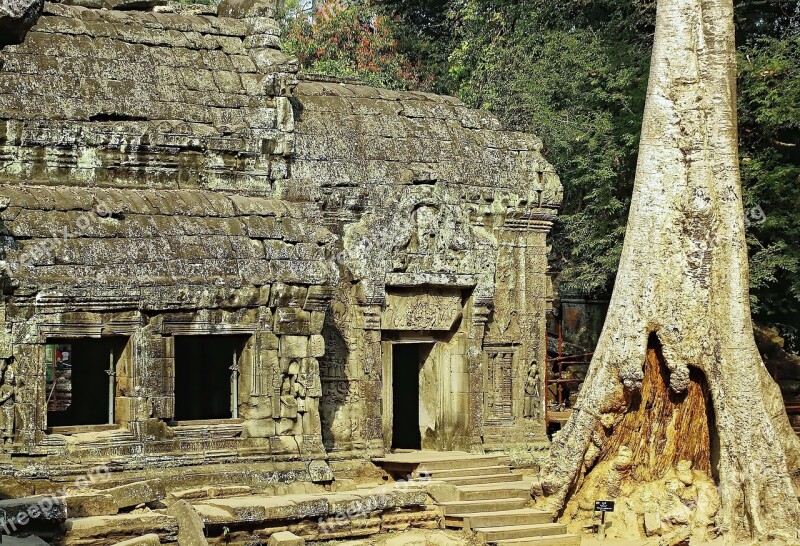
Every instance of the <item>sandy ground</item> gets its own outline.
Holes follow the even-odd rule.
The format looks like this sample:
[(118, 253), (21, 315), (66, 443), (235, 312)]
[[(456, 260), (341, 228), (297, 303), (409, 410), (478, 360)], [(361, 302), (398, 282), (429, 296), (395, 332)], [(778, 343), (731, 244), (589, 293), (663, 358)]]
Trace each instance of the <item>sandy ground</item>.
[(403, 531), (384, 533), (363, 539), (320, 542), (314, 543), (318, 546), (326, 545), (337, 546), (464, 546), (477, 544), (475, 536), (470, 533), (454, 531), (410, 529)]
[[(325, 544), (334, 546), (478, 546), (474, 535), (462, 532), (437, 530), (408, 530), (406, 531), (388, 533), (360, 540), (334, 541), (316, 544), (320, 545)], [(652, 545), (654, 541), (624, 540), (611, 540), (601, 541), (595, 537), (585, 536), (582, 540), (581, 546), (639, 546)], [(723, 541), (721, 540), (696, 546), (723, 546)], [(752, 543), (742, 543), (728, 546), (753, 546)]]

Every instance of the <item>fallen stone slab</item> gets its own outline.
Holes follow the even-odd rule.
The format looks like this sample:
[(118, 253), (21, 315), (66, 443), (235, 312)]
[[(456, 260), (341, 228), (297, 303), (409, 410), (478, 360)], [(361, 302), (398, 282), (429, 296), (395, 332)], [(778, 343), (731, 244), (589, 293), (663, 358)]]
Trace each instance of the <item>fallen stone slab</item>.
[(280, 498), (260, 496), (251, 496), (226, 499), (217, 499), (195, 504), (195, 507), (207, 523), (226, 524), (240, 522), (260, 522), (272, 520), (296, 519), (297, 510), (294, 504), (285, 498)]
[(165, 490), (163, 485), (160, 480), (147, 480), (106, 489), (102, 491), (103, 494), (110, 495), (113, 499), (117, 509), (127, 508), (150, 502), (161, 500), (165, 499)]
[(205, 527), (202, 519), (196, 510), (184, 500), (180, 500), (175, 503), (166, 512), (177, 520), (178, 528), (178, 542), (179, 546), (208, 546), (204, 531)]
[(35, 489), (36, 485), (34, 480), (17, 478), (5, 475), (0, 478), (0, 498), (7, 499), (30, 497), (35, 495)]
[(133, 514), (120, 514), (113, 516), (97, 516), (85, 518), (67, 519), (64, 524), (65, 532), (64, 543), (74, 546), (107, 546), (115, 543), (140, 537), (143, 529), (158, 535), (161, 543), (177, 542), (178, 527), (176, 519), (168, 515), (155, 512)]
[(63, 500), (47, 496), (38, 496), (4, 500), (0, 501), (0, 510), (4, 511), (6, 515), (5, 522), (0, 521), (0, 531), (10, 530), (12, 533), (17, 527), (26, 525), (32, 521), (39, 521), (57, 523), (65, 521), (67, 517), (67, 507)]
[(168, 504), (172, 503), (178, 500), (194, 501), (199, 500), (217, 498), (227, 498), (239, 496), (243, 496), (251, 494), (252, 488), (248, 486), (207, 486), (170, 492), (166, 498)]
[(158, 535), (154, 534), (147, 534), (142, 536), (116, 543), (114, 546), (160, 546), (161, 543)]
[(305, 540), (291, 532), (287, 531), (281, 531), (283, 532), (278, 532), (271, 535), (268, 542), (268, 546), (305, 546)]
[(49, 546), (47, 542), (38, 537), (33, 535), (26, 537), (17, 537), (3, 536), (2, 546)]
[(82, 494), (80, 495), (67, 496), (61, 498), (66, 505), (67, 509), (67, 516), (71, 518), (97, 516), (113, 515), (118, 512), (118, 508), (112, 496), (107, 494)]
[(287, 495), (278, 497), (262, 495), (217, 499), (206, 499), (192, 504), (206, 524), (223, 525), (242, 523), (257, 523), (267, 521), (292, 521), (330, 517), (342, 514), (349, 517), (366, 515), (372, 512), (425, 506), (428, 500), (428, 495), (422, 487), (406, 487), (398, 488), (382, 486), (367, 490), (352, 491), (345, 493), (307, 494)]

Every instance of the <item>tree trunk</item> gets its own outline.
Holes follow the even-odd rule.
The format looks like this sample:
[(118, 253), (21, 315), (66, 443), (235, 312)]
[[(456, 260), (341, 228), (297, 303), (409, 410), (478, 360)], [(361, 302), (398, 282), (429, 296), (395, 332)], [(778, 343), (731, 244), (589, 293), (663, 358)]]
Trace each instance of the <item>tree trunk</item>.
[[(797, 537), (800, 509), (790, 476), (798, 468), (800, 445), (790, 426), (777, 389), (763, 365), (754, 340), (749, 308), (748, 265), (737, 151), (736, 74), (732, 0), (659, 0), (654, 48), (635, 187), (619, 271), (606, 322), (582, 392), (571, 418), (552, 443), (550, 460), (542, 469), (538, 505), (561, 512), (570, 496), (587, 484), (593, 467), (616, 456), (619, 447), (630, 448), (636, 470), (624, 475), (624, 480), (651, 480), (663, 475), (678, 459), (691, 461), (697, 471), (708, 465), (718, 485), (722, 506), (716, 520), (719, 532), (734, 537)], [(657, 391), (661, 366), (673, 399)], [(667, 458), (652, 450), (642, 438), (665, 448)], [(644, 381), (648, 359), (652, 381)]]

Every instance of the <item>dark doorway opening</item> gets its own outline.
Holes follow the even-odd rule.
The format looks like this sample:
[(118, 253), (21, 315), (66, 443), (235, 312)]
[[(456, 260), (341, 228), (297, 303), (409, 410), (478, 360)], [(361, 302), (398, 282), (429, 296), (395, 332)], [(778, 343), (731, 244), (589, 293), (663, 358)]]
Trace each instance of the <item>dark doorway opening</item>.
[(421, 449), (421, 439), (419, 413), (420, 403), (420, 375), (422, 347), (420, 344), (395, 344), (392, 348), (392, 394), (393, 406), (392, 429), (392, 449)]
[(114, 372), (127, 344), (127, 338), (109, 338), (105, 339), (78, 339), (49, 341), (45, 349), (46, 394), (48, 411), (47, 422), (49, 427), (62, 427), (113, 424), (114, 385)]
[(176, 336), (175, 344), (175, 421), (187, 421), (217, 419), (229, 419), (236, 416), (238, 381), (238, 363), (247, 340), (245, 336)]

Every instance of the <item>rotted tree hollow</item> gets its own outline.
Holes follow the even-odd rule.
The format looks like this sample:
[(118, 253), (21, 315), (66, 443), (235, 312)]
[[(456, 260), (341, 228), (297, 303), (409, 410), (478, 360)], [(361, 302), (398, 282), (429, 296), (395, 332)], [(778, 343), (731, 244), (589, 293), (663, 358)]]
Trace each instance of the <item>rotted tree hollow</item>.
[(628, 447), (632, 454), (632, 480), (641, 483), (651, 482), (662, 478), (682, 460), (691, 461), (693, 469), (712, 475), (711, 437), (710, 431), (713, 427), (713, 410), (710, 403), (708, 384), (703, 373), (695, 368), (690, 368), (690, 381), (686, 392), (676, 393), (669, 389), (669, 370), (665, 364), (660, 344), (653, 334), (648, 344), (642, 388), (627, 394), (628, 408), (620, 423), (611, 430), (598, 459), (598, 463), (615, 459), (622, 445)]

